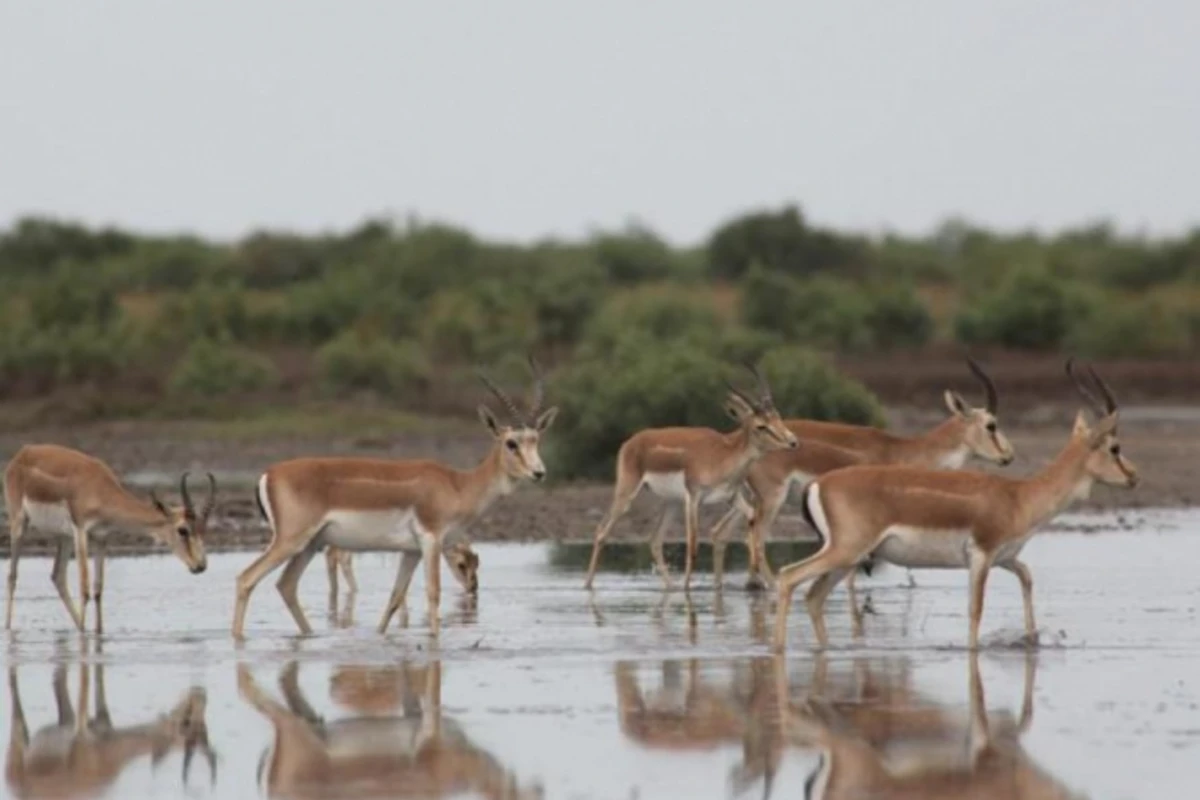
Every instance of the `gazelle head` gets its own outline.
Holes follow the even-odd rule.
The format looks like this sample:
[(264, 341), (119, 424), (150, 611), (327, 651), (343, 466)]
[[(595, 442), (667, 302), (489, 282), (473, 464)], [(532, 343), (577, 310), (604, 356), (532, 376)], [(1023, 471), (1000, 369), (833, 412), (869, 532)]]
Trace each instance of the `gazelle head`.
[(162, 720), (165, 726), (160, 741), (156, 742), (151, 754), (151, 764), (156, 767), (173, 747), (181, 746), (183, 750), (182, 771), (183, 785), (187, 786), (194, 756), (198, 750), (208, 763), (210, 784), (215, 785), (217, 778), (218, 762), (217, 755), (210, 745), (206, 720), (206, 690), (201, 687), (194, 687), (187, 694)]
[(526, 409), (522, 410), (513, 399), (488, 378), (481, 370), (478, 374), (481, 380), (507, 411), (510, 419), (503, 425), (488, 405), (480, 404), (478, 409), (480, 418), (492, 434), (499, 451), (504, 475), (513, 480), (529, 479), (540, 482), (547, 473), (539, 452), (540, 436), (550, 427), (558, 411), (557, 406), (543, 410), (544, 394), (544, 380), (539, 364), (530, 356), (528, 361), (534, 377), (532, 397)]
[(998, 397), (994, 382), (974, 359), (967, 357), (968, 368), (982, 384), (986, 397), (985, 407), (973, 407), (957, 392), (946, 390), (945, 401), (949, 410), (963, 427), (963, 442), (969, 456), (1003, 465), (1009, 465), (1014, 457), (1014, 449), (999, 427), (997, 415)]
[(1084, 468), (1088, 476), (1097, 481), (1110, 485), (1132, 488), (1139, 483), (1137, 467), (1123, 455), (1117, 433), (1119, 407), (1109, 387), (1098, 375), (1092, 367), (1087, 367), (1086, 380), (1075, 370), (1073, 358), (1066, 361), (1066, 370), (1076, 387), (1098, 418), (1097, 424), (1093, 427), (1088, 424), (1086, 416), (1082, 410), (1077, 414), (1072, 434), (1073, 438), (1085, 442), (1088, 450)]
[(216, 481), (212, 473), (207, 473), (209, 484), (209, 493), (202, 508), (198, 512), (193, 503), (187, 484), (189, 473), (184, 472), (180, 481), (181, 507), (167, 507), (152, 490), (151, 497), (153, 504), (167, 519), (156, 532), (155, 537), (167, 545), (194, 575), (204, 572), (207, 566), (205, 539), (208, 521), (215, 504)]
[(478, 594), (478, 579), (479, 557), (468, 542), (462, 541), (445, 550), (444, 558), (454, 577), (469, 594)]
[(797, 448), (798, 439), (784, 424), (775, 406), (768, 382), (759, 368), (752, 364), (742, 364), (757, 381), (758, 397), (754, 398), (727, 382), (729, 393), (726, 402), (726, 410), (747, 432), (754, 446), (760, 451), (766, 452), (782, 449)]

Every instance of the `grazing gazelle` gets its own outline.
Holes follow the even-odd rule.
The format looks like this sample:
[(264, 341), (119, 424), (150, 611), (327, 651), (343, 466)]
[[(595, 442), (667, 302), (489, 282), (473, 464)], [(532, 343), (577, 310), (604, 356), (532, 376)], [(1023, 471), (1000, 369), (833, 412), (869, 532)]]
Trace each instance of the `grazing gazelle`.
[(437, 630), (440, 593), (440, 563), (444, 553), (459, 580), (471, 590), (478, 565), (477, 555), (456, 545), (465, 535), (465, 526), (480, 515), (497, 497), (513, 491), (521, 480), (542, 481), (546, 471), (539, 453), (540, 437), (554, 420), (557, 408), (542, 409), (545, 383), (536, 362), (530, 359), (535, 381), (532, 401), (526, 412), (481, 373), (480, 378), (510, 413), (509, 423), (503, 425), (486, 405), (479, 405), (479, 416), (494, 437), (493, 447), (475, 468), (462, 471), (429, 460), (393, 460), (358, 458), (301, 458), (272, 465), (258, 481), (257, 498), (273, 532), (268, 549), (238, 576), (233, 636), (242, 639), (248, 600), (255, 586), (270, 572), (288, 561), (277, 587), (302, 634), (312, 631), (297, 598), (297, 587), (304, 570), (321, 547), (334, 546), (347, 551), (401, 551), (402, 557), (394, 587), (378, 628), (382, 634), (403, 603), (417, 565), (424, 557), (431, 628)]
[(664, 584), (670, 588), (671, 581), (662, 551), (663, 536), (676, 517), (677, 508), (672, 501), (681, 501), (685, 513), (686, 545), (685, 587), (689, 587), (697, 543), (699, 505), (731, 501), (741, 485), (750, 466), (765, 453), (776, 449), (797, 447), (797, 438), (784, 425), (775, 407), (767, 380), (756, 366), (746, 364), (758, 383), (759, 396), (756, 400), (731, 385), (725, 409), (740, 424), (737, 430), (726, 434), (704, 427), (648, 428), (633, 435), (622, 444), (617, 457), (616, 483), (610, 509), (597, 528), (585, 588), (591, 588), (604, 542), (616, 522), (629, 508), (640, 489), (645, 486), (668, 502), (651, 540), (651, 552)]
[(857, 466), (835, 471), (814, 480), (803, 493), (802, 508), (809, 523), (822, 535), (823, 545), (815, 555), (779, 571), (774, 648), (784, 649), (788, 610), (797, 584), (816, 578), (805, 599), (820, 647), (827, 644), (824, 616), (825, 600), (834, 586), (870, 552), (881, 560), (908, 567), (968, 569), (970, 574), (969, 647), (976, 649), (988, 570), (995, 565), (1015, 575), (1021, 584), (1026, 637), (1032, 642), (1036, 636), (1032, 596), (1032, 575), (1018, 555), (1037, 527), (1062, 511), (1072, 500), (1085, 498), (1094, 482), (1133, 488), (1138, 481), (1136, 468), (1122, 454), (1117, 437), (1118, 405), (1106, 384), (1089, 367), (1088, 376), (1105, 402), (1102, 407), (1067, 361), (1067, 372), (1100, 418), (1093, 429), (1080, 410), (1068, 442), (1051, 463), (1031, 477), (1016, 479), (975, 472), (952, 472), (900, 466)]
[[(204, 506), (197, 512), (187, 488), (187, 472), (181, 477), (180, 489), (183, 505), (177, 509), (166, 506), (151, 491), (149, 504), (129, 493), (106, 463), (83, 453), (57, 445), (43, 444), (23, 446), (8, 464), (5, 473), (5, 498), (10, 520), (11, 540), (7, 595), (6, 630), (12, 627), (13, 607), (22, 537), (32, 528), (59, 537), (51, 574), (53, 584), (79, 631), (84, 630), (89, 599), (96, 601), (96, 632), (103, 632), (102, 601), (107, 536), (114, 532), (131, 532), (145, 535), (169, 547), (194, 575), (207, 569), (205, 536), (216, 493), (216, 480), (208, 473), (210, 491)], [(66, 584), (66, 563), (73, 545), (80, 576), (81, 607), (76, 609)], [(96, 542), (94, 583), (89, 584), (88, 557), (89, 539)]]
[[(804, 485), (817, 476), (842, 467), (864, 464), (902, 464), (916, 467), (959, 469), (972, 457), (1006, 466), (1013, 460), (1013, 448), (997, 425), (998, 396), (994, 383), (978, 363), (969, 357), (966, 364), (985, 389), (986, 401), (984, 408), (970, 406), (959, 393), (947, 389), (944, 396), (950, 417), (932, 429), (918, 436), (902, 436), (873, 427), (802, 419), (786, 420), (784, 424), (801, 441), (797, 449), (768, 453), (750, 467), (746, 481), (757, 501), (752, 506), (742, 495), (712, 530), (718, 581), (722, 561), (719, 557), (727, 529), (740, 514), (751, 519), (746, 538), (750, 557), (749, 588), (760, 588), (773, 574), (765, 556), (765, 540), (794, 483)], [(851, 572), (848, 584), (852, 597), (855, 572)], [(865, 562), (868, 573), (872, 562)]]
[[(476, 594), (478, 589), (477, 571), (479, 562), (478, 556), (467, 540), (463, 540), (444, 552), (444, 557), (454, 576), (469, 593)], [(332, 600), (337, 596), (339, 568), (346, 581), (350, 594), (357, 594), (358, 586), (353, 567), (352, 552), (329, 545), (325, 554), (330, 596)]]

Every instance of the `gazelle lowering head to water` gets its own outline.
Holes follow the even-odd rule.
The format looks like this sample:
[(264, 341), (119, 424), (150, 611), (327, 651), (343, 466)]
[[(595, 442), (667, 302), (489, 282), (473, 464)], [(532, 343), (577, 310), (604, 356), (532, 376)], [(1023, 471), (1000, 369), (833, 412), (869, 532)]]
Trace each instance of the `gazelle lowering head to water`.
[[(88, 600), (96, 600), (96, 632), (103, 631), (102, 602), (107, 537), (115, 531), (139, 533), (167, 546), (194, 575), (204, 572), (207, 566), (205, 542), (208, 520), (215, 504), (216, 480), (208, 473), (209, 493), (203, 506), (197, 511), (189, 491), (187, 472), (180, 478), (181, 507), (168, 507), (151, 492), (149, 503), (128, 492), (107, 464), (81, 452), (56, 445), (44, 444), (23, 446), (9, 463), (5, 473), (5, 500), (10, 517), (11, 541), (7, 594), (6, 629), (11, 629), (22, 537), (32, 528), (59, 538), (51, 574), (56, 591), (79, 631), (84, 629)], [(73, 546), (79, 569), (81, 605), (77, 610), (66, 584), (66, 563)], [(95, 582), (91, 582), (88, 568), (89, 541), (95, 541)]]
[[(453, 576), (468, 593), (476, 594), (478, 590), (478, 574), (479, 556), (465, 539), (445, 549), (443, 557)], [(331, 600), (336, 598), (338, 590), (338, 582), (339, 569), (345, 578), (349, 593), (354, 594), (359, 590), (353, 567), (352, 552), (329, 546), (326, 550), (326, 566)]]
[(671, 582), (662, 551), (663, 537), (668, 526), (674, 521), (677, 509), (671, 501), (681, 501), (684, 510), (687, 546), (684, 584), (690, 584), (697, 543), (698, 511), (701, 504), (729, 502), (740, 487), (750, 466), (764, 454), (773, 450), (797, 447), (796, 437), (784, 425), (775, 406), (767, 380), (756, 366), (746, 365), (757, 381), (759, 393), (756, 399), (730, 385), (725, 410), (740, 424), (737, 430), (727, 433), (700, 427), (655, 428), (641, 431), (628, 438), (618, 452), (615, 488), (611, 508), (597, 529), (585, 588), (591, 588), (603, 544), (617, 520), (625, 513), (642, 487), (646, 486), (669, 503), (651, 539), (651, 551), (664, 584), (669, 587)]
[[(950, 416), (931, 430), (916, 436), (902, 436), (869, 426), (790, 418), (783, 423), (801, 442), (797, 449), (770, 452), (750, 466), (746, 478), (753, 504), (742, 494), (713, 530), (714, 549), (720, 554), (727, 531), (740, 515), (751, 520), (746, 536), (750, 557), (750, 588), (758, 588), (773, 575), (765, 556), (764, 542), (793, 485), (802, 485), (827, 472), (849, 466), (871, 464), (900, 464), (930, 468), (960, 469), (971, 457), (1005, 466), (1013, 461), (1014, 449), (998, 426), (998, 393), (992, 379), (974, 359), (967, 358), (968, 367), (984, 388), (986, 400), (984, 407), (972, 407), (959, 393), (947, 389), (944, 396)], [(714, 560), (719, 572), (722, 560), (718, 555)]]
[(816, 579), (805, 598), (819, 645), (827, 645), (823, 606), (829, 593), (844, 576), (869, 553), (882, 560), (908, 567), (967, 569), (970, 575), (970, 648), (976, 649), (987, 575), (993, 565), (1013, 573), (1021, 583), (1026, 635), (1032, 643), (1036, 635), (1032, 598), (1032, 575), (1018, 556), (1036, 527), (1060, 513), (1072, 500), (1085, 498), (1094, 482), (1133, 488), (1138, 482), (1136, 467), (1123, 456), (1117, 436), (1118, 406), (1108, 386), (1089, 368), (1087, 377), (1093, 385), (1090, 389), (1067, 361), (1067, 370), (1086, 400), (1094, 406), (1100, 419), (1093, 428), (1080, 411), (1069, 439), (1055, 459), (1037, 474), (1021, 480), (974, 472), (953, 472), (898, 466), (860, 466), (834, 471), (813, 481), (804, 492), (802, 508), (809, 522), (825, 540), (818, 554), (780, 570), (774, 645), (780, 651), (785, 645), (787, 616), (794, 590), (802, 581)]
[(479, 559), (466, 557), (457, 545), (465, 534), (465, 525), (479, 516), (497, 497), (512, 492), (520, 482), (542, 480), (547, 474), (539, 452), (540, 437), (554, 420), (557, 408), (543, 409), (544, 383), (539, 367), (530, 359), (535, 379), (532, 401), (527, 409), (519, 408), (512, 398), (481, 374), (484, 383), (505, 407), (510, 418), (503, 423), (487, 405), (479, 405), (480, 418), (493, 437), (493, 447), (475, 468), (463, 471), (428, 460), (392, 460), (353, 458), (303, 458), (274, 464), (259, 480), (257, 496), (274, 534), (266, 551), (238, 576), (233, 633), (242, 639), (249, 596), (259, 581), (286, 561), (287, 566), (276, 585), (302, 634), (312, 632), (297, 599), (298, 583), (306, 567), (320, 549), (331, 545), (346, 551), (400, 551), (402, 556), (394, 588), (378, 628), (382, 633), (405, 601), (408, 586), (422, 557), (426, 563), (426, 586), (431, 626), (437, 630), (440, 593), (440, 561), (446, 552), (461, 582), (471, 591)]

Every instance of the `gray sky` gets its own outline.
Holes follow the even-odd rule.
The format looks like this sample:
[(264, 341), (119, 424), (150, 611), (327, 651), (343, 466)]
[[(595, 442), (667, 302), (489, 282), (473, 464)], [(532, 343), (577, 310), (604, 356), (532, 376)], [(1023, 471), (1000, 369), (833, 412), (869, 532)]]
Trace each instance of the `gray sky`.
[(580, 234), (639, 218), (676, 242), (697, 242), (719, 221), (749, 207), (797, 201), (815, 221), (859, 229), (924, 231), (953, 213), (993, 226), (1055, 228), (1107, 216), (1124, 228), (1171, 233), (1200, 223), (1200, 3), (1188, 0), (923, 1), (678, 0), (383, 2), (260, 0), (190, 3), (125, 0), (102, 3), (8, 2), (0, 6), (0, 225), (33, 211), (160, 231), (186, 229), (229, 237), (263, 225), (308, 230), (353, 224), (369, 214), (416, 212), (506, 239)]

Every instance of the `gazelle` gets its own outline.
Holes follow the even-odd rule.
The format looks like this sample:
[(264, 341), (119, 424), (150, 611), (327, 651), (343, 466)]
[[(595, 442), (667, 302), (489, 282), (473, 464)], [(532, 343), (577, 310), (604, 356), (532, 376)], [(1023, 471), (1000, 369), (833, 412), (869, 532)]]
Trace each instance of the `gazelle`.
[[(756, 502), (752, 504), (742, 495), (713, 529), (714, 561), (718, 582), (721, 577), (723, 543), (727, 529), (740, 516), (748, 517), (747, 545), (750, 557), (749, 588), (760, 588), (773, 574), (765, 555), (765, 540), (793, 485), (805, 485), (817, 476), (847, 466), (871, 464), (900, 464), (925, 468), (960, 469), (971, 457), (1007, 466), (1014, 458), (1013, 448), (998, 426), (998, 394), (992, 379), (974, 359), (967, 358), (968, 367), (984, 388), (986, 400), (984, 407), (973, 407), (957, 392), (947, 389), (943, 396), (951, 416), (930, 430), (915, 436), (902, 436), (873, 427), (800, 419), (786, 420), (784, 424), (801, 441), (797, 449), (768, 453), (748, 468), (747, 483)], [(853, 583), (856, 572), (852, 571), (847, 584), (853, 598)], [(864, 568), (869, 573), (871, 565), (869, 555)]]
[(902, 690), (900, 699), (848, 703), (817, 696), (795, 706), (789, 703), (786, 692), (781, 694), (780, 718), (785, 741), (793, 747), (820, 749), (819, 766), (806, 781), (806, 797), (823, 800), (856, 800), (860, 798), (920, 798), (931, 800), (1070, 800), (1083, 796), (1072, 792), (1033, 760), (1020, 741), (1033, 722), (1034, 653), (1027, 652), (1021, 715), (988, 713), (976, 652), (969, 654), (970, 686), (968, 715), (963, 714)]
[(635, 434), (622, 444), (617, 457), (616, 482), (611, 507), (597, 529), (585, 587), (591, 588), (604, 542), (620, 517), (624, 515), (643, 485), (668, 502), (650, 542), (652, 555), (665, 586), (672, 584), (662, 550), (663, 536), (678, 514), (672, 501), (680, 501), (684, 511), (687, 547), (684, 585), (689, 587), (697, 545), (699, 505), (730, 501), (742, 483), (750, 466), (768, 451), (797, 447), (797, 438), (784, 425), (775, 407), (767, 380), (758, 368), (749, 364), (745, 367), (754, 375), (760, 393), (756, 400), (730, 384), (725, 410), (740, 424), (737, 430), (726, 434), (703, 426), (646, 429)]
[(825, 541), (817, 554), (779, 571), (774, 647), (781, 651), (785, 645), (787, 616), (794, 590), (801, 581), (816, 579), (805, 598), (820, 647), (828, 644), (823, 617), (826, 598), (835, 585), (869, 553), (886, 562), (912, 567), (968, 569), (970, 574), (969, 647), (976, 649), (988, 570), (995, 565), (1015, 575), (1021, 584), (1026, 635), (1032, 644), (1036, 636), (1032, 597), (1032, 575), (1018, 556), (1036, 527), (1059, 513), (1074, 500), (1086, 497), (1094, 482), (1133, 488), (1138, 482), (1136, 467), (1122, 455), (1117, 435), (1118, 406), (1108, 386), (1089, 367), (1088, 376), (1104, 401), (1103, 407), (1067, 361), (1067, 372), (1100, 418), (1094, 429), (1080, 410), (1068, 442), (1052, 462), (1030, 478), (1016, 479), (974, 472), (951, 472), (900, 466), (857, 466), (835, 471), (812, 481), (803, 494), (802, 508), (808, 521)]
[(402, 605), (417, 565), (423, 557), (426, 564), (426, 586), (431, 627), (437, 631), (440, 594), (440, 560), (445, 557), (460, 582), (472, 592), (478, 565), (478, 555), (460, 545), (467, 524), (479, 516), (497, 497), (512, 492), (522, 480), (542, 481), (546, 473), (539, 451), (540, 438), (554, 420), (557, 408), (542, 409), (545, 383), (536, 362), (529, 360), (535, 379), (532, 402), (525, 411), (481, 372), (479, 377), (510, 413), (504, 425), (487, 405), (479, 405), (479, 417), (493, 436), (493, 447), (475, 468), (462, 471), (428, 460), (391, 460), (356, 458), (302, 458), (273, 464), (260, 478), (256, 495), (273, 534), (266, 551), (238, 576), (233, 636), (241, 640), (249, 596), (261, 579), (287, 561), (277, 586), (301, 633), (309, 634), (312, 630), (297, 600), (297, 588), (303, 572), (320, 548), (334, 546), (347, 551), (401, 551), (402, 557), (394, 588), (377, 630), (382, 633)]
[[(96, 601), (96, 632), (103, 632), (102, 602), (107, 535), (115, 531), (136, 532), (169, 547), (193, 574), (203, 573), (207, 567), (205, 542), (208, 520), (215, 504), (216, 480), (209, 472), (209, 494), (201, 510), (195, 510), (187, 485), (188, 472), (180, 478), (181, 507), (166, 507), (151, 490), (149, 504), (128, 492), (108, 465), (89, 455), (58, 445), (43, 444), (22, 446), (5, 470), (5, 500), (10, 517), (11, 543), (7, 593), (6, 630), (12, 627), (13, 607), (22, 537), (32, 528), (59, 537), (51, 574), (54, 586), (77, 628), (83, 632), (89, 599)], [(77, 609), (70, 596), (66, 581), (66, 563), (72, 544), (79, 567), (81, 606)], [(94, 583), (90, 583), (88, 565), (89, 540), (96, 541)]]
[[(492, 755), (473, 743), (459, 725), (443, 716), (441, 702), (441, 663), (435, 661), (424, 667), (406, 664), (391, 668), (391, 680), (379, 681), (380, 675), (373, 676), (377, 694), (367, 685), (356, 686), (354, 705), (364, 707), (364, 715), (326, 722), (314, 711), (299, 686), (297, 661), (286, 665), (278, 680), (285, 704), (263, 692), (244, 663), (237, 666), (239, 695), (273, 725), (275, 742), (259, 762), (259, 782), (269, 797), (305, 798), (448, 797), (467, 794), (502, 800), (542, 797), (541, 787), (520, 788), (515, 777)], [(358, 682), (361, 672), (350, 679)]]
[[(452, 573), (469, 593), (477, 593), (478, 587), (477, 571), (479, 562), (478, 555), (466, 540), (462, 540), (443, 554)], [(329, 545), (325, 553), (330, 596), (332, 600), (337, 596), (339, 570), (346, 581), (349, 593), (357, 594), (358, 586), (353, 567), (352, 552)]]
[[(16, 798), (96, 797), (107, 793), (125, 770), (137, 759), (148, 756), (155, 765), (173, 749), (183, 748), (183, 780), (186, 785), (194, 753), (201, 751), (209, 763), (212, 783), (216, 782), (217, 758), (209, 745), (205, 720), (206, 692), (198, 686), (188, 691), (176, 706), (153, 721), (131, 727), (113, 727), (104, 689), (104, 664), (80, 664), (80, 687), (77, 708), (73, 708), (68, 690), (66, 665), (59, 664), (54, 670), (53, 687), (59, 722), (29, 734), (14, 666), (9, 666), (9, 685), (12, 707), (12, 719), (6, 767), (6, 782)], [(89, 671), (95, 683), (95, 716), (88, 718)]]

